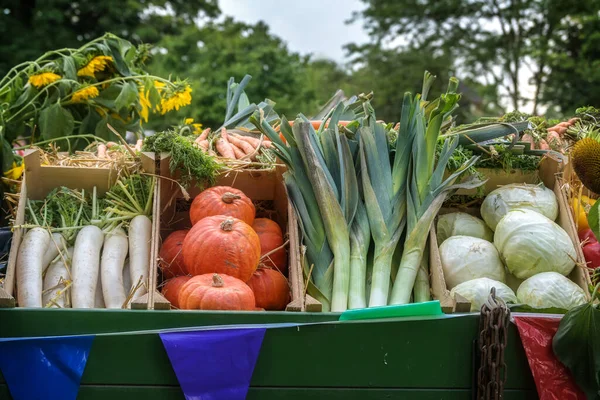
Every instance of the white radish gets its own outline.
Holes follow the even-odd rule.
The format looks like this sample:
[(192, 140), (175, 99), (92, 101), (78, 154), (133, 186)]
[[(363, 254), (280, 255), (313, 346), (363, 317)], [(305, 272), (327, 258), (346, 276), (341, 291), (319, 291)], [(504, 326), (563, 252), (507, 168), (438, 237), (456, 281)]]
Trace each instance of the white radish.
[(73, 281), (71, 293), (72, 297), (72, 308), (94, 308), (95, 304), (95, 298), (98, 284), (100, 257), (100, 253), (103, 243), (104, 235), (100, 228), (90, 225), (82, 228), (76, 238), (71, 272)]
[(132, 285), (137, 285), (141, 275), (144, 286), (140, 287), (135, 293), (132, 299), (132, 301), (144, 295), (147, 291), (148, 283), (147, 281), (149, 272), (150, 262), (151, 236), (152, 225), (151, 220), (146, 216), (140, 215), (133, 218), (130, 223), (129, 230), (129, 249), (130, 273)]
[(128, 240), (124, 231), (120, 228), (116, 228), (105, 237), (100, 267), (103, 297), (106, 308), (121, 308), (126, 299), (126, 295), (123, 282), (123, 272), (124, 264), (128, 251)]
[(59, 251), (64, 253), (67, 247), (66, 242), (62, 234), (58, 233), (53, 233), (49, 241), (49, 244), (44, 254), (43, 259), (43, 271), (45, 272), (48, 267), (53, 260), (59, 255)]
[(20, 307), (42, 307), (42, 294), (43, 284), (42, 280), (43, 264), (43, 257), (50, 241), (50, 233), (45, 229), (37, 226), (26, 233), (19, 248), (17, 259), (17, 267), (18, 303)]
[[(47, 269), (43, 282), (43, 304), (45, 307), (56, 308), (69, 308), (70, 306), (69, 295), (70, 291), (67, 287), (67, 283), (70, 279), (70, 274), (67, 267), (71, 262), (74, 248), (70, 247), (67, 251), (62, 253), (61, 257), (57, 258)], [(65, 265), (65, 260), (68, 264)]]

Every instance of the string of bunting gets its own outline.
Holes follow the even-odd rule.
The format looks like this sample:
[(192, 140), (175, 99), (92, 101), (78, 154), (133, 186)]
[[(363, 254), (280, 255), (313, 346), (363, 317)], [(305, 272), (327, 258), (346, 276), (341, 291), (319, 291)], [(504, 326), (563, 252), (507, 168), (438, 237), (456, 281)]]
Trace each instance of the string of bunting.
[(423, 303), (395, 306), (388, 306), (362, 310), (352, 310), (342, 313), (338, 321), (331, 321), (308, 323), (279, 323), (223, 325), (77, 335), (44, 337), (0, 338), (0, 369), (8, 385), (13, 400), (30, 400), (34, 399), (55, 400), (76, 400), (80, 383), (95, 337), (158, 334), (162, 342), (186, 399), (237, 400), (246, 398), (255, 364), (267, 329), (276, 329), (347, 323), (360, 323), (366, 320), (394, 319), (411, 320), (453, 318), (459, 316), (443, 314), (438, 300)]

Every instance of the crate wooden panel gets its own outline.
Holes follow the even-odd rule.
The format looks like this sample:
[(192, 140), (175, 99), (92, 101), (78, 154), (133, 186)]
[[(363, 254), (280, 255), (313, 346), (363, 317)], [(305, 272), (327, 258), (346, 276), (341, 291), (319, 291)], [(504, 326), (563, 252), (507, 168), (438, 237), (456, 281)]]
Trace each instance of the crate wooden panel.
[[(31, 149), (26, 151), (24, 158), (25, 167), (14, 224), (17, 228), (14, 228), (7, 266), (7, 273), (3, 284), (0, 288), (0, 307), (15, 307), (16, 289), (16, 265), (18, 250), (25, 232), (20, 226), (25, 223), (26, 200), (42, 200), (55, 188), (63, 186), (73, 189), (83, 189), (90, 193), (96, 188), (98, 196), (103, 196), (117, 180), (117, 171), (110, 168), (60, 166), (41, 165), (41, 152), (37, 149)], [(142, 160), (143, 168), (152, 175), (155, 171), (154, 158), (152, 153), (142, 153)], [(147, 308), (148, 295), (133, 302), (132, 308)], [(157, 253), (154, 237), (153, 239), (151, 261), (156, 259)], [(152, 215), (153, 225), (159, 221), (155, 202), (155, 208)], [(154, 197), (158, 194), (158, 185), (155, 189)], [(147, 287), (153, 287), (150, 283)]]
[[(227, 172), (217, 177), (216, 186), (230, 186), (243, 191), (252, 201), (271, 201), (276, 212), (272, 217), (282, 228), (289, 241), (288, 249), (288, 279), (291, 291), (291, 302), (286, 306), (286, 311), (321, 311), (320, 303), (316, 305), (309, 300), (307, 309), (305, 304), (304, 285), (300, 257), (300, 248), (297, 218), (289, 201), (282, 175), (286, 168), (278, 167), (271, 170), (243, 170)], [(160, 234), (156, 236), (160, 239), (165, 239), (170, 233), (176, 230), (190, 228), (189, 207), (191, 200), (203, 190), (193, 181), (186, 190), (189, 195), (189, 200), (185, 200), (184, 195), (179, 184), (175, 182), (179, 179), (179, 172), (171, 174), (169, 166), (170, 158), (169, 153), (162, 153), (158, 161), (160, 175), (167, 179), (161, 179), (160, 191), (157, 201), (160, 214)], [(158, 258), (154, 270), (158, 272)]]
[[(563, 189), (564, 183), (562, 177), (562, 165), (553, 160), (547, 159), (541, 163), (539, 171), (539, 181), (543, 182), (546, 187), (553, 190), (557, 198), (559, 209), (559, 215), (555, 222), (565, 230), (573, 242), (576, 252), (576, 261), (578, 265), (585, 265), (585, 259), (579, 241), (576, 228), (566, 195)], [(430, 278), (433, 297), (440, 301), (443, 311), (447, 313), (464, 312), (469, 312), (471, 306), (470, 302), (458, 295), (453, 299), (446, 284), (440, 258), (439, 248), (437, 244), (436, 219), (433, 224), (430, 231)], [(588, 286), (591, 282), (589, 274), (583, 268), (576, 266), (568, 277), (588, 293)], [(441, 208), (439, 215), (459, 211), (468, 213), (475, 216), (480, 217), (479, 208)], [(483, 191), (486, 195), (497, 187), (487, 185)], [(519, 180), (502, 183), (525, 183)]]

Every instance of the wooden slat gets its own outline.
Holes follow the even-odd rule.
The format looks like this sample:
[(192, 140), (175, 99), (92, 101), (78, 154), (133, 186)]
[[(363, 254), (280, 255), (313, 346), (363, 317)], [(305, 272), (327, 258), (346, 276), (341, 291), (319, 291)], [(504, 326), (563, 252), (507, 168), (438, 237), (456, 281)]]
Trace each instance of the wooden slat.
[[(252, 379), (252, 386), (310, 387), (437, 388), (470, 388), (472, 383), (471, 356), (472, 343), (477, 338), (478, 318), (475, 314), (462, 317), (416, 321), (354, 322), (331, 325), (319, 325), (272, 329), (267, 331)], [(70, 334), (127, 330), (161, 329), (172, 327), (250, 323), (336, 320), (340, 314), (324, 313), (218, 313), (174, 311), (96, 310), (98, 311), (0, 309), (0, 337)], [(158, 334), (133, 336), (114, 336), (96, 337), (83, 378), (83, 384), (178, 385)], [(510, 389), (533, 389), (533, 384), (528, 365), (515, 328), (511, 325), (505, 358), (508, 366), (506, 387)]]
[[(470, 390), (460, 389), (367, 389), (329, 388), (274, 388), (250, 387), (246, 400), (320, 400), (324, 399), (333, 400), (378, 400), (382, 399), (395, 400), (471, 400)], [(159, 386), (100, 386), (82, 385), (79, 391), (78, 400), (167, 400), (184, 400), (184, 395), (179, 387)], [(531, 390), (525, 391), (506, 390), (504, 394), (504, 400), (532, 400), (538, 398), (536, 392)], [(0, 385), (0, 399), (5, 400), (11, 399), (6, 385)]]

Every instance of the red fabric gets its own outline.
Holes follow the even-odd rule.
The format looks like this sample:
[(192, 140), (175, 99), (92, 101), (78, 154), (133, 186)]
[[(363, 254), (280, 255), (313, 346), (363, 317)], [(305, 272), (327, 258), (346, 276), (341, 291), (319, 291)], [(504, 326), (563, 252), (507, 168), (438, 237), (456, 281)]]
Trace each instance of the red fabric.
[(536, 386), (540, 400), (586, 400), (584, 393), (577, 387), (568, 370), (555, 356), (552, 349), (552, 340), (559, 327), (560, 319), (545, 317), (529, 317), (515, 316), (514, 321), (518, 329), (521, 339)]

